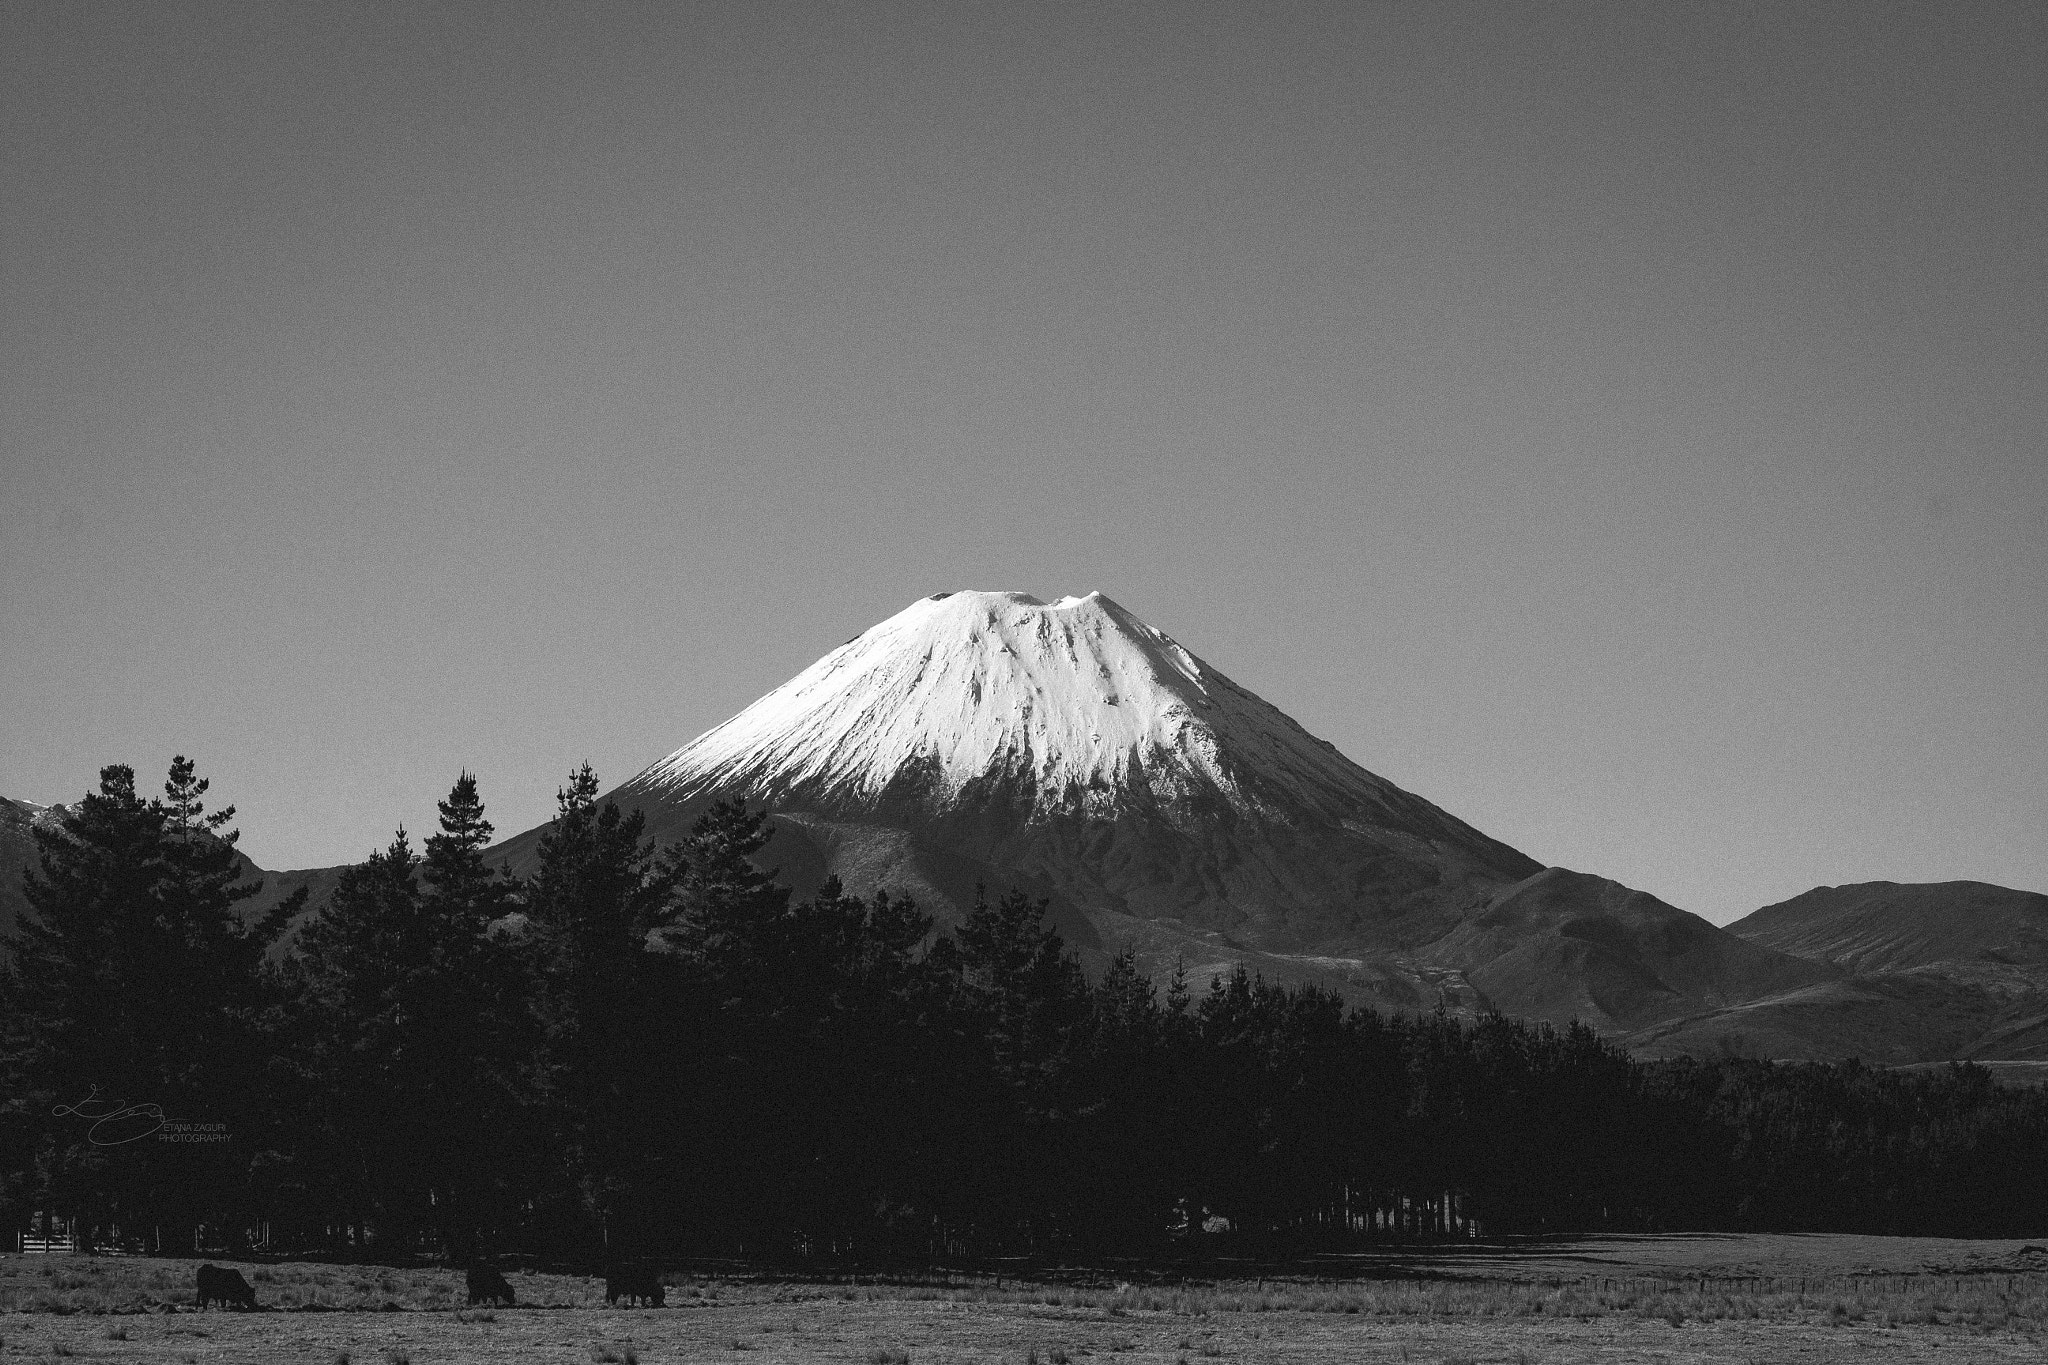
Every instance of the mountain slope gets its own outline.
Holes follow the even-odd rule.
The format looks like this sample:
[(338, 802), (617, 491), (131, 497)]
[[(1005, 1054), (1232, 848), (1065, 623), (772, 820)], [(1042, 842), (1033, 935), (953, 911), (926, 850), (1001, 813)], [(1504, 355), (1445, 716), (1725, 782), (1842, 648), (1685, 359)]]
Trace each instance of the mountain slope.
[[(1046, 603), (1020, 593), (962, 592), (924, 599), (830, 653), (790, 681), (620, 786), (613, 798), (646, 811), (657, 835), (675, 839), (713, 799), (736, 795), (775, 811), (772, 860), (801, 892), (831, 874), (859, 892), (882, 886), (913, 895), (947, 922), (971, 903), (976, 884), (1025, 887), (1049, 899), (1056, 924), (1089, 958), (1129, 944), (1156, 974), (1183, 960), (1196, 981), (1239, 962), (1274, 979), (1334, 986), (1358, 1002), (1399, 1009), (1505, 1010), (1559, 1021), (1581, 1016), (1612, 1032), (1835, 974), (1745, 943), (1686, 913), (1598, 878), (1551, 870), (1347, 759), (1272, 706), (1100, 593)], [(515, 867), (530, 865), (538, 830), (500, 847)]]
[(1971, 881), (1922, 884), (1879, 882), (1815, 888), (1787, 901), (1762, 908), (1729, 926), (1729, 932), (1756, 944), (1865, 973), (1937, 968), (1952, 976), (2018, 988), (2048, 987), (2048, 896)]
[[(32, 831), (35, 822), (61, 809), (0, 797), (0, 932), (10, 932), (27, 906), (21, 885), (24, 872), (35, 865), (37, 854)], [(278, 872), (264, 871), (245, 855), (237, 853), (238, 871), (243, 882), (261, 880), (260, 891), (238, 907), (243, 920), (253, 923), (299, 888), (308, 889), (308, 907), (293, 923), (294, 928), (323, 905), (344, 867)]]
[(1840, 970), (1751, 945), (1653, 897), (1603, 878), (1552, 867), (1520, 883), (1427, 949), (1430, 960), (1461, 964), (1473, 986), (1504, 1013), (1557, 1020), (1576, 1017), (1603, 1030), (1618, 1031), (1834, 979)]
[(738, 793), (787, 817), (779, 855), (835, 872), (856, 886), (891, 875), (944, 912), (962, 909), (976, 880), (1031, 885), (1054, 900), (1063, 921), (1166, 920), (1189, 936), (1220, 935), (1236, 947), (1279, 953), (1354, 953), (1426, 944), (1496, 890), (1539, 871), (1539, 864), (1344, 758), (1283, 714), (1099, 593), (1046, 604), (1020, 593), (962, 592), (925, 599), (861, 635), (734, 717), (623, 784), (615, 796), (648, 811), (655, 830), (678, 835), (710, 799)]
[(1821, 888), (1761, 909), (1727, 927), (1749, 943), (1838, 968), (1847, 975), (1837, 981), (1768, 995), (1693, 1017), (1662, 1021), (1631, 1036), (1631, 1045), (1650, 1053), (1740, 1052), (1746, 1055), (1815, 1059), (1855, 1056), (1895, 1065), (1939, 1058), (2010, 1061), (2048, 1061), (2048, 896), (1966, 881), (1928, 884), (1870, 883)]
[(1898, 1065), (1937, 1060), (2048, 1061), (2048, 995), (1999, 992), (1924, 969), (1842, 977), (1683, 1018), (1659, 1021), (1627, 1035), (1626, 1045), (1646, 1055), (1736, 1055), (1796, 1060), (1859, 1058), (1874, 1064)]
[[(1019, 593), (963, 592), (925, 598), (842, 646), (735, 716), (645, 769), (609, 796), (644, 813), (657, 840), (680, 840), (711, 802), (734, 796), (769, 810), (777, 833), (765, 860), (802, 896), (833, 875), (858, 895), (880, 888), (913, 896), (944, 924), (958, 921), (978, 892), (1020, 888), (1048, 900), (1055, 923), (1091, 968), (1128, 945), (1156, 978), (1183, 963), (1196, 986), (1240, 963), (1272, 980), (1337, 988), (1357, 1004), (1584, 1021), (1647, 1052), (1703, 1051), (1789, 1057), (1858, 1055), (1899, 1064), (1948, 1056), (2048, 1057), (2048, 998), (2033, 987), (2048, 953), (2039, 897), (1977, 885), (1827, 888), (1750, 916), (1731, 934), (1648, 895), (1596, 876), (1545, 867), (1349, 760), (1266, 702), (1099, 593), (1047, 603)], [(304, 884), (317, 911), (342, 869), (269, 873), (253, 914)], [(533, 868), (544, 825), (501, 842), (489, 856), (519, 874)], [(35, 808), (0, 804), (0, 857), (22, 842)]]
[(37, 852), (32, 831), (34, 823), (48, 808), (26, 802), (0, 797), (0, 933), (11, 932), (27, 905), (22, 888), (22, 872), (36, 864)]
[(1332, 820), (1363, 820), (1452, 845), (1506, 868), (1535, 867), (1529, 860), (1354, 764), (1288, 717), (1099, 593), (1046, 604), (1018, 592), (959, 592), (926, 598), (830, 653), (795, 678), (639, 775), (630, 785), (682, 794), (713, 787), (795, 796), (849, 810), (880, 810), (905, 797), (937, 810), (956, 805), (975, 788), (1006, 787), (1029, 800), (1033, 814), (1115, 813), (1143, 793), (1149, 807), (1170, 817), (1206, 801), (1221, 801), (1245, 816), (1311, 813)]

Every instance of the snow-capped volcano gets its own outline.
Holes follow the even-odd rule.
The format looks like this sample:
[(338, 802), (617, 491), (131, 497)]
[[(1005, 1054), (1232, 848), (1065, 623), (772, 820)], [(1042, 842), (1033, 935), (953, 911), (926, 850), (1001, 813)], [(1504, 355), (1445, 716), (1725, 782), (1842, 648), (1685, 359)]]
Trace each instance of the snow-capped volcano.
[[(779, 688), (626, 782), (608, 798), (645, 814), (647, 833), (664, 842), (685, 837), (710, 802), (734, 797), (768, 811), (776, 831), (765, 860), (801, 896), (834, 876), (853, 894), (909, 894), (942, 923), (956, 922), (982, 888), (1044, 896), (1058, 929), (1089, 966), (1126, 947), (1157, 980), (1183, 965), (1197, 987), (1238, 963), (1276, 979), (1335, 987), (1355, 1002), (1404, 1009), (1505, 1007), (1562, 1022), (1575, 1016), (1617, 1033), (1803, 984), (1830, 971), (1745, 943), (1691, 915), (1609, 881), (1542, 865), (1351, 761), (1266, 702), (1099, 592), (1047, 602), (1016, 592), (949, 592), (919, 601), (829, 653)], [(532, 867), (545, 825), (498, 845), (497, 858), (518, 872)]]
[(1133, 788), (1168, 806), (1212, 791), (1246, 813), (1285, 814), (1271, 799), (1277, 789), (1326, 809), (1383, 802), (1393, 789), (1313, 737), (1295, 722), (1099, 592), (1046, 603), (1021, 592), (970, 591), (936, 594), (885, 620), (642, 774), (634, 784), (688, 793), (710, 787), (804, 794), (849, 808), (878, 804), (914, 776), (935, 804), (948, 804), (976, 785), (997, 782), (1020, 789), (1036, 812), (1112, 811)]
[(1368, 771), (1099, 592), (1047, 603), (1020, 592), (937, 593), (882, 622), (622, 786), (619, 798), (650, 811), (651, 829), (677, 829), (709, 800), (736, 794), (769, 807), (797, 840), (777, 840), (785, 871), (839, 874), (849, 886), (906, 889), (944, 913), (971, 896), (973, 884), (1028, 884), (1051, 896), (1064, 928), (1080, 941), (1131, 938), (1135, 924), (1218, 935), (1248, 946), (1294, 949), (1428, 942), (1492, 891), (1538, 871), (1538, 864)]

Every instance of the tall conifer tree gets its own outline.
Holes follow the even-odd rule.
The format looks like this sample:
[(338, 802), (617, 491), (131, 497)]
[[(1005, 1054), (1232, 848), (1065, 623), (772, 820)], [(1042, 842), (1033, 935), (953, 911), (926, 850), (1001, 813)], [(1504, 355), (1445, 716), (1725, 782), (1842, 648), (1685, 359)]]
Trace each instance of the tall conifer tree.
[(616, 803), (596, 804), (599, 781), (586, 763), (557, 794), (558, 814), (539, 844), (539, 863), (526, 888), (526, 907), (537, 928), (542, 990), (537, 1005), (546, 1029), (541, 1062), (558, 1162), (575, 1189), (580, 1212), (609, 1235), (617, 1224), (621, 1242), (635, 1240), (637, 1215), (647, 1206), (654, 1151), (673, 1130), (666, 1125), (666, 1073), (649, 1071), (646, 1048), (669, 1026), (656, 1003), (674, 995), (665, 979), (674, 963), (648, 952), (648, 934), (671, 919), (682, 869), (677, 854), (661, 855), (644, 835), (644, 815), (621, 812)]
[(463, 773), (440, 808), (440, 832), (427, 840), (425, 856), (416, 861), (402, 830), (388, 850), (345, 874), (325, 914), (301, 937), (299, 965), (313, 1003), (314, 1028), (327, 1030), (332, 1043), (317, 1050), (317, 1062), (345, 1093), (363, 1096), (364, 1108), (337, 1118), (337, 1148), (352, 1160), (356, 1187), (375, 1199), (371, 1216), (385, 1236), (402, 1240), (429, 1226), (457, 1261), (468, 1259), (479, 1233), (509, 1226), (536, 1174), (537, 1156), (526, 1097), (534, 1038), (527, 998), (527, 957), (500, 922), (515, 909), (514, 885), (483, 858), (492, 832), (472, 774)]
[[(274, 1119), (265, 1024), (273, 993), (264, 953), (304, 898), (296, 895), (253, 926), (237, 911), (263, 884), (241, 881), (230, 808), (208, 815), (203, 801), (209, 786), (189, 758), (175, 758), (161, 799), (144, 801), (126, 764), (102, 768), (99, 788), (52, 821), (35, 826), (39, 862), (23, 876), (29, 912), (6, 943), (12, 960), (0, 981), (10, 1101), (35, 1119), (43, 1134), (44, 1199), (102, 1229), (118, 1224), (125, 1235), (208, 1222), (238, 1239), (252, 1216), (247, 1172)], [(164, 1131), (193, 1140), (165, 1142)]]

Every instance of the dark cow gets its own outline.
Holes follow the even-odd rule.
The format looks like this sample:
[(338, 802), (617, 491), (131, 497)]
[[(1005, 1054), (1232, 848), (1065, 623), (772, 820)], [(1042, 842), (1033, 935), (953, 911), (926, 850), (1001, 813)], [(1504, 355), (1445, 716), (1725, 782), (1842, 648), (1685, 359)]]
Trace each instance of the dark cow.
[(200, 1267), (197, 1273), (197, 1306), (203, 1309), (211, 1302), (218, 1301), (224, 1308), (231, 1304), (247, 1309), (257, 1308), (253, 1289), (239, 1271), (219, 1268), (208, 1264)]
[(487, 1265), (478, 1264), (467, 1268), (466, 1283), (469, 1304), (473, 1306), (483, 1302), (501, 1302), (507, 1306), (513, 1306), (516, 1301), (513, 1292), (501, 1273)]
[(665, 1289), (656, 1271), (642, 1268), (619, 1268), (606, 1271), (606, 1302), (613, 1305), (623, 1298), (630, 1302), (636, 1299), (647, 1305), (661, 1307), (665, 1302)]

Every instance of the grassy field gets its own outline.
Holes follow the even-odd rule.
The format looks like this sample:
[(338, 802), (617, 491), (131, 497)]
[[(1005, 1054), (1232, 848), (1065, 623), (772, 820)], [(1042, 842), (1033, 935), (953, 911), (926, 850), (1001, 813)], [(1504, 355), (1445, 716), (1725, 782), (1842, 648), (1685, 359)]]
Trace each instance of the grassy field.
[(265, 1311), (192, 1310), (193, 1260), (0, 1256), (0, 1361), (63, 1359), (179, 1365), (287, 1361), (356, 1365), (537, 1361), (630, 1365), (719, 1359), (733, 1365), (938, 1365), (942, 1362), (1068, 1365), (1281, 1365), (1285, 1362), (1516, 1362), (1738, 1362), (2033, 1361), (2048, 1359), (2048, 1265), (2019, 1245), (1864, 1238), (1672, 1238), (1617, 1239), (1495, 1251), (1484, 1273), (1448, 1251), (1448, 1277), (1383, 1279), (1282, 1278), (1135, 1284), (1087, 1274), (1026, 1281), (965, 1275), (840, 1278), (697, 1278), (673, 1286), (666, 1309), (607, 1308), (599, 1279), (513, 1272), (520, 1307), (468, 1310), (459, 1272), (295, 1263), (241, 1266)]

